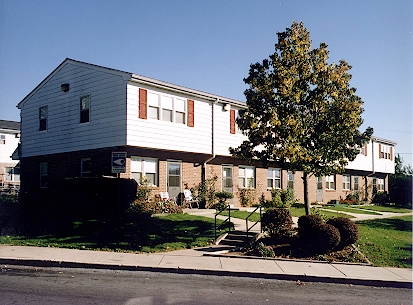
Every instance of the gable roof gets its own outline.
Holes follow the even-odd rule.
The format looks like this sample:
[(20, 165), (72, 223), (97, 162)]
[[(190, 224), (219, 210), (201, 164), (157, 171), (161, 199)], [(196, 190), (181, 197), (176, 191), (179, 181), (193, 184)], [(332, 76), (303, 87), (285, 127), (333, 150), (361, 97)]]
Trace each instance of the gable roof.
[(59, 66), (55, 69), (37, 86), (16, 106), (20, 109), (23, 103), (28, 99), (51, 78), (62, 69), (65, 65), (69, 63), (81, 66), (86, 66), (90, 68), (101, 70), (105, 71), (107, 73), (116, 74), (122, 76), (125, 80), (138, 83), (145, 84), (165, 89), (183, 93), (204, 98), (211, 100), (218, 100), (222, 103), (230, 103), (236, 105), (240, 107), (246, 107), (245, 103), (240, 101), (224, 97), (185, 87), (162, 81), (132, 73), (110, 68), (66, 58)]
[(15, 131), (20, 132), (20, 122), (15, 121), (1, 120), (0, 121), (0, 130), (4, 130)]

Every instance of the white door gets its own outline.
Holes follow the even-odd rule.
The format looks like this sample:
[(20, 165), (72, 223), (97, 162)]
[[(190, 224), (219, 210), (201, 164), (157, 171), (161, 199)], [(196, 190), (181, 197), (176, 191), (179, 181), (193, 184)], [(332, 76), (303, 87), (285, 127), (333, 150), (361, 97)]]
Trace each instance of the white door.
[(181, 192), (181, 163), (179, 162), (168, 161), (168, 179), (167, 183), (168, 189), (167, 189), (170, 198), (177, 198)]
[[(233, 167), (231, 166), (223, 166), (222, 169), (222, 191), (228, 192), (232, 194), (233, 194)], [(227, 203), (231, 204), (233, 203), (233, 199), (229, 199)]]

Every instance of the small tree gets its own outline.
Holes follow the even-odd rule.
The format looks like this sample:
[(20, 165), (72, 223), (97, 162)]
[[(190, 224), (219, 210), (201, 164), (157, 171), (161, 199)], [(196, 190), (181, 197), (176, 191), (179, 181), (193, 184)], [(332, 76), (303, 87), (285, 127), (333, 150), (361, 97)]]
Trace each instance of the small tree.
[(248, 138), (238, 147), (229, 149), (233, 156), (248, 160), (259, 160), (265, 166), (272, 161), (276, 161), (286, 169), (303, 172), (304, 196), (306, 214), (310, 215), (310, 205), (308, 197), (308, 177), (312, 175), (321, 176), (342, 172), (349, 161), (354, 160), (363, 144), (370, 139), (374, 129), (369, 127), (363, 134), (358, 129), (363, 122), (361, 117), (363, 100), (355, 94), (356, 89), (349, 86), (351, 66), (342, 59), (338, 64), (327, 64), (328, 55), (327, 46), (324, 42), (317, 49), (311, 49), (311, 42), (309, 32), (302, 23), (295, 22), (286, 31), (278, 33), (278, 42), (275, 46), (275, 52), (262, 62), (250, 65), (249, 76), (243, 80), (249, 87), (245, 92), (248, 109), (240, 111), (237, 121), (238, 126)]

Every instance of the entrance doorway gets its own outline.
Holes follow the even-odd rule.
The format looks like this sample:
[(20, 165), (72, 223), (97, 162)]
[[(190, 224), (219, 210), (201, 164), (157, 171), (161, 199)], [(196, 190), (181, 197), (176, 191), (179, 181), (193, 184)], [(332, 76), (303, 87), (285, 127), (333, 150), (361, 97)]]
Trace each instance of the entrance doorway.
[(323, 202), (323, 186), (322, 177), (317, 177), (317, 182), (316, 197), (316, 201), (319, 202)]
[(177, 161), (168, 161), (168, 166), (167, 189), (170, 198), (178, 198), (178, 197), (181, 192), (181, 162)]
[[(233, 167), (224, 165), (223, 167), (222, 165), (222, 191), (228, 192), (232, 194), (233, 194)], [(231, 204), (233, 204), (233, 199), (228, 199), (228, 203)]]

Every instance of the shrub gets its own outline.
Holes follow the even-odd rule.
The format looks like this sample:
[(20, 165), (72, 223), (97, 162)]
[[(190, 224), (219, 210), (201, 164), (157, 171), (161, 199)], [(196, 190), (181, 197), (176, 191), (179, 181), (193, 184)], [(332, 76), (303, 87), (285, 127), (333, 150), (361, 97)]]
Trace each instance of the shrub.
[(371, 201), (371, 202), (380, 205), (382, 205), (388, 202), (388, 196), (387, 192), (379, 192), (375, 194), (374, 195)]
[(293, 190), (289, 189), (272, 189), (271, 192), (272, 199), (268, 201), (263, 200), (259, 199), (263, 207), (268, 208), (289, 208), (295, 204), (296, 202)]
[(240, 199), (241, 206), (245, 207), (252, 206), (256, 203), (256, 190), (252, 188), (238, 188), (238, 192), (237, 193)]
[(341, 239), (340, 234), (337, 228), (332, 225), (328, 224), (321, 224), (313, 228), (315, 231), (315, 239), (312, 245), (314, 250), (318, 253), (324, 253), (328, 252), (332, 250), (339, 245)]
[(227, 201), (227, 199), (231, 199), (233, 198), (233, 194), (229, 192), (224, 191), (218, 192), (215, 195), (216, 198), (218, 198), (218, 202), (209, 207), (212, 208), (216, 209), (220, 211), (226, 208), (228, 204)]
[(257, 245), (256, 249), (260, 257), (275, 257), (275, 254), (273, 250), (270, 246), (266, 246), (261, 242)]
[(340, 246), (346, 246), (352, 244), (353, 244), (358, 240), (360, 235), (359, 230), (356, 224), (351, 220), (347, 218), (339, 217), (335, 218), (333, 218), (327, 221), (327, 225), (328, 224), (332, 225), (337, 228), (340, 233), (341, 239)]
[(288, 209), (284, 209), (270, 208), (263, 215), (261, 220), (261, 224), (263, 231), (267, 232), (272, 237), (278, 237), (285, 236), (291, 231), (293, 222), (291, 214)]
[(305, 215), (298, 218), (298, 235), (303, 238), (309, 238), (314, 237), (315, 231), (314, 233), (314, 228), (319, 225), (323, 224), (323, 220), (320, 215)]
[(183, 213), (182, 208), (175, 203), (175, 202), (171, 200), (167, 201), (147, 201), (135, 200), (131, 205), (129, 208), (127, 212), (129, 213), (148, 214), (171, 213), (171, 214), (178, 213)]

